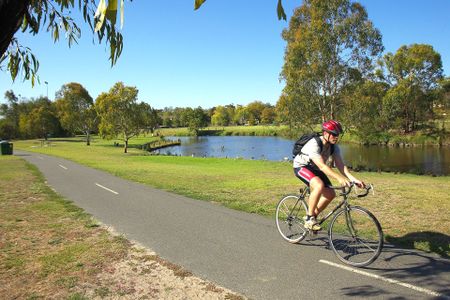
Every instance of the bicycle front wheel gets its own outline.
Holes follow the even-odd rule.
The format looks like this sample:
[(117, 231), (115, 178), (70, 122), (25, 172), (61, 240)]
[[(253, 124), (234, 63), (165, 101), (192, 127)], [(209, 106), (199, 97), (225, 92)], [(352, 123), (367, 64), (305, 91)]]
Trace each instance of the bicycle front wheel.
[(292, 196), (287, 196), (280, 200), (277, 206), (276, 211), (276, 224), (279, 232), (283, 238), (287, 241), (291, 243), (297, 243), (304, 239), (307, 233), (307, 229), (305, 229), (304, 225), (304, 221), (303, 217), (305, 217), (307, 212), (307, 206), (304, 200), (297, 196), (291, 195)]
[(372, 213), (361, 207), (355, 206), (351, 206), (341, 210), (336, 214), (331, 222), (329, 229), (329, 242), (334, 252), (341, 261), (350, 265), (359, 267), (368, 265), (374, 261), (380, 254), (383, 247), (383, 234), (382, 229), (378, 221)]

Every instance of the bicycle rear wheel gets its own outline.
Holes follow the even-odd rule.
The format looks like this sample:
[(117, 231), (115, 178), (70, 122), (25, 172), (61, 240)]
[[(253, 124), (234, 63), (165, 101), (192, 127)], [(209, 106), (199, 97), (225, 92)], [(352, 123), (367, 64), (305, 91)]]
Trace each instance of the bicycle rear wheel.
[(276, 210), (276, 224), (279, 232), (283, 238), (287, 241), (291, 243), (297, 243), (304, 239), (307, 233), (307, 229), (305, 229), (304, 225), (304, 221), (303, 217), (306, 216), (307, 210), (307, 206), (305, 201), (297, 196), (291, 195), (285, 197), (279, 201)]
[(329, 242), (334, 252), (341, 261), (347, 264), (358, 267), (365, 266), (373, 262), (380, 254), (383, 247), (383, 234), (381, 226), (375, 216), (367, 210), (361, 207), (354, 206), (343, 209), (336, 214), (331, 222), (329, 229)]

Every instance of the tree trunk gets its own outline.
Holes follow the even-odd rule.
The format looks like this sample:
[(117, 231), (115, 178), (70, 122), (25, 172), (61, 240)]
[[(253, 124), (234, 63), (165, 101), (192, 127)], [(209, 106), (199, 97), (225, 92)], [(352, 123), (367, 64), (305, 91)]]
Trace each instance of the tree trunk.
[(124, 145), (124, 153), (127, 153), (128, 145), (128, 139), (127, 139), (123, 142), (125, 142)]
[(5, 53), (9, 46), (14, 35), (21, 25), (25, 14), (29, 5), (30, 0), (0, 0), (0, 58)]
[(87, 146), (90, 146), (90, 133), (88, 130), (86, 133), (86, 140)]

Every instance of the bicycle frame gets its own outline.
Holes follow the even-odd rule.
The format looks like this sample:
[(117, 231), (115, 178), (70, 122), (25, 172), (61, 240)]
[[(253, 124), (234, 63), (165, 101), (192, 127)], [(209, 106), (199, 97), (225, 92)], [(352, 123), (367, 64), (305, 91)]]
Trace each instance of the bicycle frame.
[[(376, 218), (371, 212), (364, 208), (357, 205), (351, 205), (349, 202), (350, 194), (356, 183), (352, 183), (346, 187), (342, 187), (330, 186), (336, 191), (337, 196), (342, 199), (336, 200), (337, 204), (323, 217), (317, 220), (318, 224), (322, 225), (325, 221), (329, 220), (328, 229), (328, 239), (331, 248), (339, 259), (343, 262), (350, 265), (359, 267), (368, 265), (378, 258), (382, 250), (383, 244), (383, 234), (381, 226)], [(301, 187), (298, 195), (288, 195), (281, 199), (278, 203), (276, 211), (276, 222), (278, 230), (284, 239), (291, 243), (299, 243), (308, 235), (315, 235), (319, 231), (314, 231), (305, 227), (305, 216), (308, 212), (308, 204), (307, 202), (310, 191), (309, 187)], [(355, 189), (356, 197), (364, 197), (368, 195), (369, 191), (374, 189), (372, 185), (365, 186), (363, 191)]]
[[(341, 192), (338, 196), (342, 196), (343, 197), (342, 201), (337, 204), (328, 214), (316, 222), (320, 225), (323, 223), (333, 215), (340, 209), (344, 206), (347, 210), (348, 212), (347, 208), (351, 206), (348, 202), (348, 196), (351, 190), (351, 187), (346, 193), (345, 188), (341, 187), (330, 187), (336, 190), (340, 188)], [(354, 229), (352, 224), (352, 220), (346, 212), (347, 224), (350, 225), (349, 229), (353, 236), (354, 234)], [(304, 200), (306, 196), (310, 191), (309, 187), (307, 187), (303, 192), (301, 188), (300, 190), (300, 194), (299, 198)], [(292, 211), (293, 212), (297, 206), (297, 203)]]

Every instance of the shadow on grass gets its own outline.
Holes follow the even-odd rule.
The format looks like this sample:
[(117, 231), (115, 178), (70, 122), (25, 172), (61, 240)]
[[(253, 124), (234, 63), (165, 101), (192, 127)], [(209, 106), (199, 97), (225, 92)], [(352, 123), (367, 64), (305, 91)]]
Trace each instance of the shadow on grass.
[(442, 233), (427, 231), (422, 232), (417, 232), (409, 233), (405, 235), (400, 237), (396, 237), (386, 236), (386, 241), (392, 244), (399, 246), (403, 248), (414, 249), (429, 249), (429, 251), (436, 253), (445, 258), (450, 258), (450, 236)]

